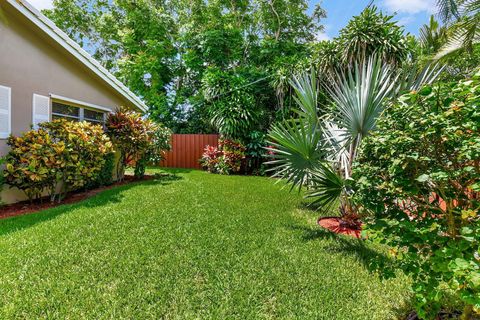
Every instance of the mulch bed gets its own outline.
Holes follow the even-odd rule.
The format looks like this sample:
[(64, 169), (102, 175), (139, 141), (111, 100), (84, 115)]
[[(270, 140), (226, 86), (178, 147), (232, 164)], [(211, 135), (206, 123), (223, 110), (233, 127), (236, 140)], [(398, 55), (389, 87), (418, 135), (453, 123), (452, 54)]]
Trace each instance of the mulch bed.
[(94, 196), (103, 191), (134, 182), (152, 180), (157, 176), (153, 175), (145, 175), (143, 179), (137, 179), (131, 175), (125, 175), (123, 181), (116, 182), (108, 186), (100, 187), (95, 189), (84, 191), (79, 191), (70, 193), (65, 197), (61, 203), (54, 202), (50, 202), (48, 197), (32, 202), (26, 201), (5, 205), (0, 208), (0, 219), (21, 215), (35, 213), (46, 209), (55, 207), (66, 204), (70, 204), (78, 202)]
[(337, 217), (322, 217), (317, 220), (318, 225), (326, 229), (338, 234), (342, 234), (354, 237), (360, 239), (362, 229), (360, 224), (358, 227), (351, 227), (345, 226), (342, 222), (341, 218)]

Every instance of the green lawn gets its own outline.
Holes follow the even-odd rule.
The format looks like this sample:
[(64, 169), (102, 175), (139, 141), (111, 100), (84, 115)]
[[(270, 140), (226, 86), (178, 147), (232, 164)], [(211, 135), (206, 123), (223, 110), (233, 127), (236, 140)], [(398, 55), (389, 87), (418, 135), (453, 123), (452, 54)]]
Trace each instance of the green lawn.
[(383, 281), (367, 270), (366, 263), (371, 259), (386, 259), (380, 251), (359, 241), (320, 230), (315, 224), (316, 213), (305, 209), (300, 194), (288, 192), (269, 178), (213, 175), (198, 171), (181, 171), (167, 178), (114, 188), (78, 204), (61, 206), (38, 213), (0, 221), (0, 319), (20, 318), (33, 319), (43, 318), (136, 319), (274, 319), (395, 319), (409, 303), (405, 278)]

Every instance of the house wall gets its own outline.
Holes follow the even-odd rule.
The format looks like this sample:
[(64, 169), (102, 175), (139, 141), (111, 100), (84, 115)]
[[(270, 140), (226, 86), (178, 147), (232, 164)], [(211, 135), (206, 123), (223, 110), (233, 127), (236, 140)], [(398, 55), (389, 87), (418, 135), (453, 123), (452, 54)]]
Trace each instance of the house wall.
[[(113, 109), (121, 105), (134, 108), (130, 102), (112, 88), (85, 66), (73, 57), (63, 48), (50, 38), (41, 30), (29, 22), (6, 3), (3, 7), (7, 22), (0, 21), (0, 85), (10, 87), (12, 91), (12, 134), (17, 135), (30, 128), (32, 121), (32, 106), (33, 94), (48, 95), (53, 94)], [(6, 154), (7, 149), (4, 138), (0, 142), (0, 155)]]
[[(105, 107), (112, 110), (119, 106), (135, 108), (131, 103), (94, 73), (72, 56), (63, 48), (48, 36), (39, 28), (30, 22), (7, 3), (0, 1), (6, 20), (5, 22), (0, 19), (0, 85), (11, 88), (12, 109), (11, 113), (12, 135), (18, 135), (31, 128), (32, 120), (33, 94), (38, 94), (46, 96), (53, 94)], [(25, 199), (22, 193), (9, 190), (2, 192), (2, 200), (6, 202), (14, 202)], [(0, 139), (0, 156), (5, 155), (9, 150), (5, 139)]]

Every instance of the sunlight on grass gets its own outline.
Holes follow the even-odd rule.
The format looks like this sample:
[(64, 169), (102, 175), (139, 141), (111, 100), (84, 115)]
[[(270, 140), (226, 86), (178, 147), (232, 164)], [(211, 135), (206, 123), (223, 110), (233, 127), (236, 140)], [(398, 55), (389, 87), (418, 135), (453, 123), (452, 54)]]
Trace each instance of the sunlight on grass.
[(238, 319), (255, 318), (346, 319), (389, 319), (403, 313), (408, 302), (407, 285), (404, 278), (384, 282), (366, 269), (369, 259), (386, 259), (382, 252), (359, 241), (320, 230), (315, 224), (317, 213), (304, 209), (299, 193), (290, 193), (268, 178), (212, 175), (199, 171), (177, 170), (157, 180), (127, 185), (109, 190), (81, 203), (62, 206), (35, 214), (0, 220), (0, 279), (2, 294), (0, 298), (0, 318), (119, 318)]

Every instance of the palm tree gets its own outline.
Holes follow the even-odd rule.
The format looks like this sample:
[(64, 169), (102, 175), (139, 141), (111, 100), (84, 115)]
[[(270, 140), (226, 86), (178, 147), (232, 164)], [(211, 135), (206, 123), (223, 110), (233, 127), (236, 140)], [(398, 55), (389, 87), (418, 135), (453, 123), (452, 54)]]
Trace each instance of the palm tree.
[(419, 31), (419, 43), (423, 54), (429, 55), (436, 54), (442, 46), (446, 43), (448, 34), (446, 26), (441, 26), (439, 22), (432, 15), (430, 18), (429, 23), (422, 26)]
[(314, 203), (320, 208), (327, 210), (339, 201), (339, 210), (344, 221), (356, 224), (358, 217), (357, 211), (350, 199), (353, 166), (363, 139), (375, 128), (377, 119), (383, 111), (388, 100), (405, 89), (418, 89), (422, 83), (430, 83), (437, 77), (441, 69), (428, 67), (416, 76), (406, 73), (398, 73), (389, 65), (383, 62), (380, 57), (370, 57), (367, 61), (354, 63), (346, 74), (336, 73), (336, 80), (326, 86), (326, 90), (331, 98), (333, 105), (332, 111), (323, 116), (319, 116), (318, 102), (320, 87), (314, 72), (294, 77), (291, 83), (295, 93), (295, 100), (299, 108), (296, 112), (298, 117), (275, 125), (269, 133), (273, 161), (269, 162), (273, 166), (274, 176), (287, 180), (293, 188), (305, 186), (307, 190), (307, 196), (315, 199)]
[(472, 45), (480, 42), (480, 0), (437, 0), (437, 4), (439, 9), (439, 15), (444, 22), (450, 25), (449, 30), (449, 35), (447, 43), (440, 49), (436, 56), (437, 60), (449, 54), (461, 49), (471, 49)]

